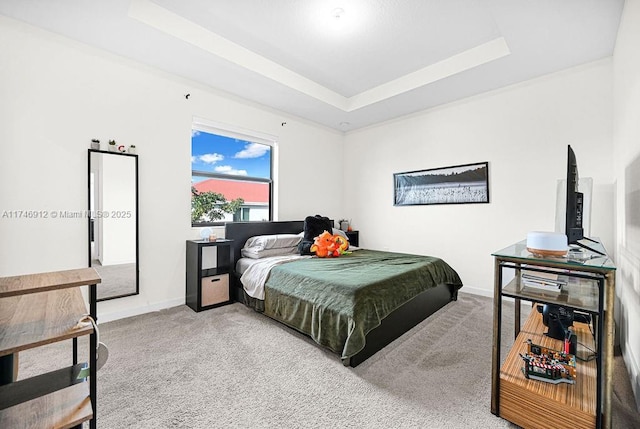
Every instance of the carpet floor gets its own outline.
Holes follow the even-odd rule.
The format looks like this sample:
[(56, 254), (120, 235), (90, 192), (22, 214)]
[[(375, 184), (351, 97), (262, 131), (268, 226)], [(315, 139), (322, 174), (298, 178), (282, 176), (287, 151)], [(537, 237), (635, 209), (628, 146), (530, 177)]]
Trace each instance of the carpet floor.
[[(345, 368), (337, 356), (322, 349), (306, 337), (240, 304), (234, 304), (198, 313), (184, 306), (111, 322), (100, 325), (100, 340), (109, 347), (109, 360), (98, 373), (97, 423), (99, 428), (329, 428), (516, 428), (512, 424), (490, 413), (492, 321), (492, 299), (461, 293), (458, 301), (451, 303), (356, 368)], [(634, 407), (630, 384), (621, 358), (616, 358), (613, 403), (614, 428), (640, 427), (640, 416)], [(71, 359), (70, 341), (20, 353), (19, 379), (61, 366)], [(504, 332), (512, 334), (513, 312), (506, 307)], [(82, 338), (79, 349), (86, 350), (88, 342)]]

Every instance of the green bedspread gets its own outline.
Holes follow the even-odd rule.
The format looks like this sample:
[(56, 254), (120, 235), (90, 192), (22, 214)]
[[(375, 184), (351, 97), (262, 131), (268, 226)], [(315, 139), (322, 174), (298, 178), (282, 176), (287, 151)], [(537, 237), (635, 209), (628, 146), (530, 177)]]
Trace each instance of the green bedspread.
[(365, 347), (365, 334), (380, 325), (382, 319), (394, 310), (423, 291), (443, 283), (449, 284), (459, 289), (462, 283), (457, 273), (443, 260), (433, 257), (368, 250), (363, 249), (337, 258), (316, 258), (293, 261), (273, 268), (265, 286), (264, 313), (308, 335), (318, 343), (341, 355), (344, 360), (356, 354)]

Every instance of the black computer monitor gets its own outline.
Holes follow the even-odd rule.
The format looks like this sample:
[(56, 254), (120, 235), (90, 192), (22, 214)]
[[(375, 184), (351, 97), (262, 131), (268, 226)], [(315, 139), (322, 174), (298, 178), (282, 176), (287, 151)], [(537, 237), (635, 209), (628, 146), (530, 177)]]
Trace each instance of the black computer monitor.
[(583, 223), (583, 209), (584, 195), (579, 190), (579, 176), (576, 156), (570, 145), (568, 145), (566, 180), (566, 201), (565, 224), (565, 232), (569, 244), (574, 244), (598, 254), (604, 255), (604, 253), (594, 249), (578, 241), (584, 239), (595, 243), (595, 241), (589, 238), (584, 236)]
[(566, 179), (566, 203), (565, 226), (565, 231), (569, 244), (577, 244), (579, 240), (584, 239), (583, 224), (583, 194), (578, 190), (579, 180), (577, 161), (575, 154), (570, 145), (568, 147)]

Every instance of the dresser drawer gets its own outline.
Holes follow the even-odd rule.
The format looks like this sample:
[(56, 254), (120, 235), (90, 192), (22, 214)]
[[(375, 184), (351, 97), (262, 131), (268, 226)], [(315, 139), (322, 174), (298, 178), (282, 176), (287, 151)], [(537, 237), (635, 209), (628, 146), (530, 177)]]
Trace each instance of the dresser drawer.
[(230, 298), (229, 293), (229, 274), (222, 274), (222, 275), (203, 277), (201, 281), (201, 306), (207, 306), (229, 301)]

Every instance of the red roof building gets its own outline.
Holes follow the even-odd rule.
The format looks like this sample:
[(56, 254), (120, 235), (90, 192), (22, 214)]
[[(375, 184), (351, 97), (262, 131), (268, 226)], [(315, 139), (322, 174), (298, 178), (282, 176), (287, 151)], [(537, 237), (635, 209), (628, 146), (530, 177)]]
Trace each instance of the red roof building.
[(261, 183), (240, 181), (215, 179), (211, 178), (193, 184), (193, 187), (199, 192), (214, 192), (223, 194), (228, 202), (241, 197), (245, 202), (245, 204), (261, 204), (268, 205), (269, 201), (269, 185), (266, 183)]

